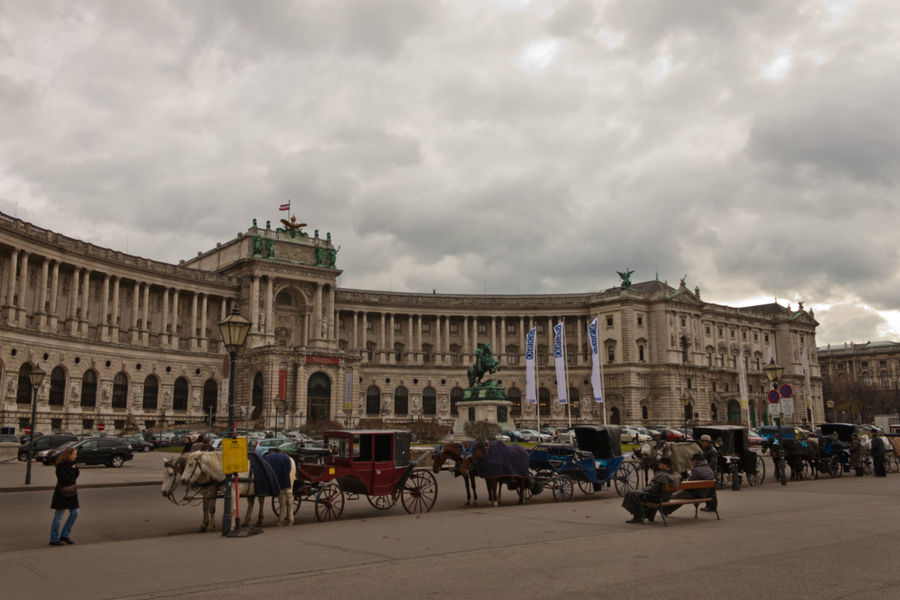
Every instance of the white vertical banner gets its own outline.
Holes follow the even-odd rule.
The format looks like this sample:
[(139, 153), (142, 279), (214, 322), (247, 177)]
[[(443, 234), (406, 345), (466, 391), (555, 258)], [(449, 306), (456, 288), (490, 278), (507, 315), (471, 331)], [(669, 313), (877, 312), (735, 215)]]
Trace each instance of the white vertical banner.
[(804, 395), (806, 399), (807, 408), (811, 419), (810, 427), (815, 431), (815, 421), (814, 410), (812, 410), (811, 388), (810, 377), (810, 370), (806, 342), (805, 338), (802, 349), (802, 357), (801, 361), (804, 377), (804, 382), (805, 386)]
[(591, 382), (595, 402), (599, 403), (603, 403), (602, 374), (599, 353), (598, 328), (598, 318), (596, 318), (589, 324), (588, 333), (592, 359)]
[(533, 404), (537, 404), (536, 378), (535, 361), (535, 348), (536, 328), (532, 328), (526, 335), (525, 350), (526, 376), (526, 399)]
[(560, 406), (568, 404), (567, 391), (566, 361), (564, 337), (564, 325), (561, 321), (553, 327), (554, 333), (554, 360), (556, 373), (557, 389)]
[(744, 350), (742, 347), (739, 352), (738, 361), (738, 382), (741, 407), (747, 414), (747, 422), (749, 427), (751, 422), (750, 417), (749, 402), (747, 384), (747, 377)]

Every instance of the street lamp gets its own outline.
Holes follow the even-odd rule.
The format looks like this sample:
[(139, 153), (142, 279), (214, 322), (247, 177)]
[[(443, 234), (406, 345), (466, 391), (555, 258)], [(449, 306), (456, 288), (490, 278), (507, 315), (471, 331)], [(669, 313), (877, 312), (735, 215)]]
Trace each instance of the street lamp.
[[(236, 439), (236, 426), (234, 418), (234, 402), (236, 373), (235, 372), (235, 364), (237, 352), (244, 344), (252, 323), (240, 315), (235, 305), (232, 311), (218, 326), (225, 346), (230, 358), (228, 400), (228, 424), (232, 432), (232, 439)], [(225, 485), (222, 535), (226, 536), (230, 533), (232, 509), (231, 504), (231, 485)]]
[[(780, 479), (781, 485), (786, 485), (785, 460), (782, 436), (783, 406), (779, 398), (779, 416), (777, 419), (777, 437), (779, 445), (778, 459), (779, 463)], [(764, 369), (765, 375), (772, 384), (773, 389), (777, 394), (777, 384), (783, 374), (784, 368), (776, 363), (772, 357), (769, 364)]]
[(46, 373), (36, 365), (30, 372), (29, 377), (32, 388), (33, 394), (31, 416), (31, 422), (26, 472), (25, 485), (30, 485), (31, 481), (31, 469), (34, 452), (34, 439), (36, 424), (36, 409), (38, 390), (41, 385)]

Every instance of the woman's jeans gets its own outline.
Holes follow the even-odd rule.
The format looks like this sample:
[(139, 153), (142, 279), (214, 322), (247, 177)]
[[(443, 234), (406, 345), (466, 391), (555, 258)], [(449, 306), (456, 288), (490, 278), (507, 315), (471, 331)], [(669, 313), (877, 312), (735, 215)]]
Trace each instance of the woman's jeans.
[(64, 525), (61, 534), (59, 533), (60, 522), (66, 509), (56, 509), (51, 526), (51, 542), (57, 542), (62, 538), (67, 538), (70, 536), (72, 528), (79, 514), (79, 509), (75, 508), (76, 509), (69, 509), (69, 516)]

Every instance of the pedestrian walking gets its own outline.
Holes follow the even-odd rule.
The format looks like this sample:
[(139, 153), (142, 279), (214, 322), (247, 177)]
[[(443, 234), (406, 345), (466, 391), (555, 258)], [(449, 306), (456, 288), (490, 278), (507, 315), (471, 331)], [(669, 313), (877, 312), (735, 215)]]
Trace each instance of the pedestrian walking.
[(881, 437), (879, 431), (874, 431), (870, 450), (873, 462), (873, 467), (875, 472), (875, 476), (880, 477), (886, 477), (885, 462), (886, 449), (884, 445), (884, 441)]
[[(74, 524), (79, 514), (79, 502), (77, 492), (77, 479), (80, 473), (74, 463), (77, 456), (77, 449), (71, 447), (64, 450), (56, 460), (56, 474), (57, 482), (51, 502), (51, 508), (55, 511), (51, 526), (50, 545), (57, 546), (74, 543), (70, 536)], [(66, 510), (70, 513), (60, 533), (60, 524), (63, 514)]]
[[(849, 449), (849, 461), (850, 465), (855, 471), (856, 476), (864, 476), (862, 453), (862, 446), (858, 434), (854, 433), (850, 442)], [(836, 447), (834, 451), (838, 451)]]

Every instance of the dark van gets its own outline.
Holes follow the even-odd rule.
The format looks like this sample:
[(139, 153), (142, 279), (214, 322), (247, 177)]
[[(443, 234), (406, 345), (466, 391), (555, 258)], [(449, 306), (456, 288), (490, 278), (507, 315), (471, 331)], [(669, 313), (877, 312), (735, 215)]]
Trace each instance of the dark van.
[[(34, 455), (43, 450), (47, 450), (56, 448), (67, 442), (74, 441), (78, 439), (74, 434), (68, 433), (44, 435), (34, 438)], [(18, 460), (23, 461), (27, 460), (29, 447), (27, 441), (18, 448)]]

